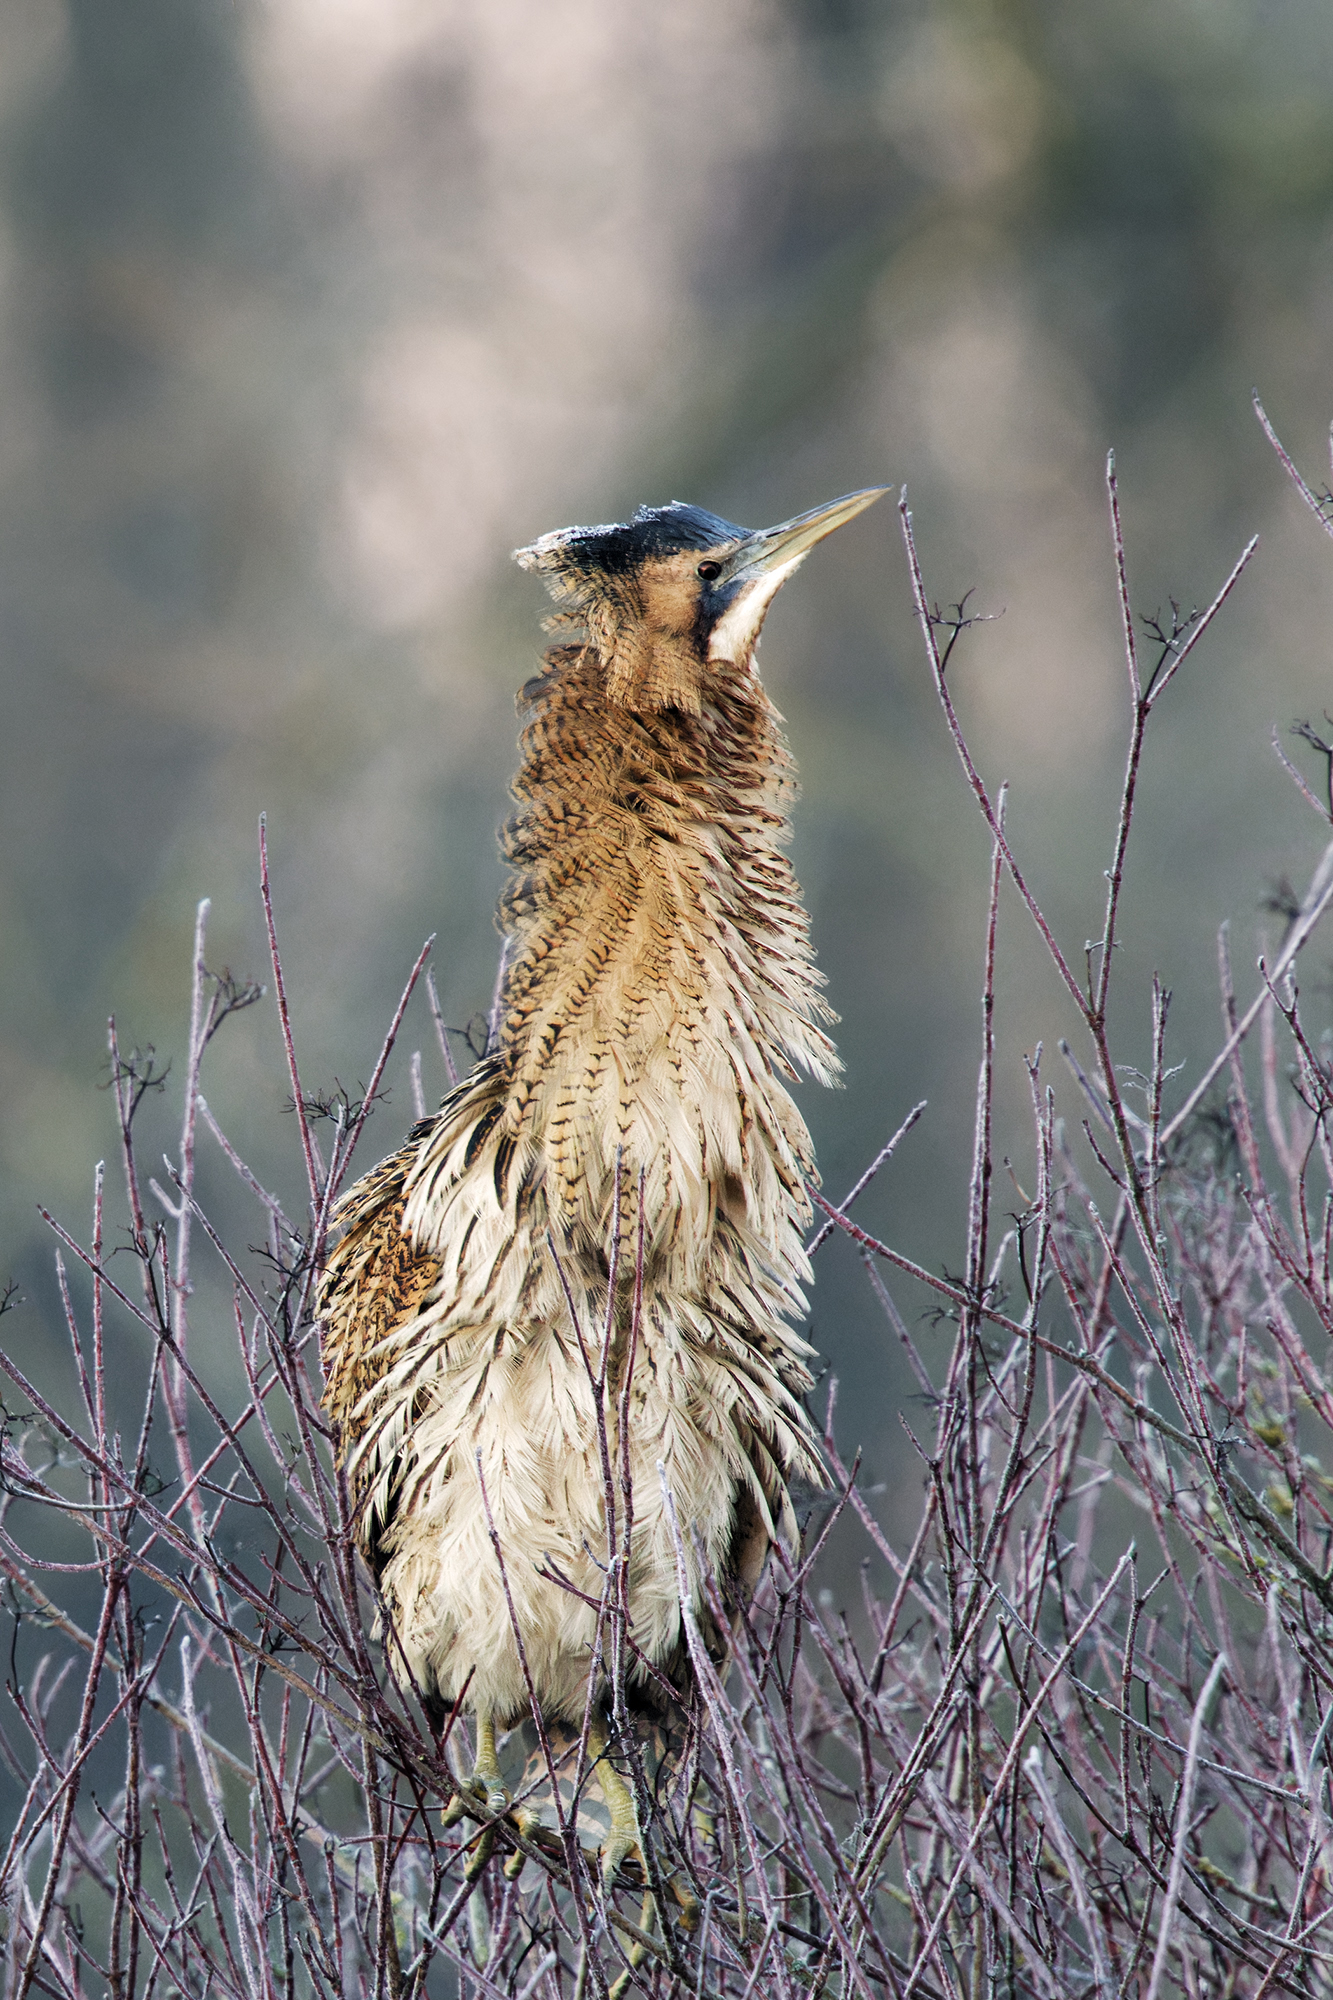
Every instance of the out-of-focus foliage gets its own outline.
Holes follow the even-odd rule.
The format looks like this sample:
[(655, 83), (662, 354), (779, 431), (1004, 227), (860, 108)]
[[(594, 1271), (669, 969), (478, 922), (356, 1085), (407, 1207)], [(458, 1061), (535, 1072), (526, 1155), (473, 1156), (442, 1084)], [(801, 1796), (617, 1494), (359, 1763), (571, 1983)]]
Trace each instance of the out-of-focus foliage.
[[(971, 635), (953, 682), (989, 776), (1013, 779), (1010, 828), (1072, 951), (1093, 932), (1116, 783), (1123, 689), (1100, 469), (1117, 446), (1137, 610), (1206, 601), (1251, 529), (1265, 543), (1226, 620), (1174, 687), (1143, 779), (1141, 831), (1154, 856), (1125, 909), (1125, 994), (1157, 967), (1178, 992), (1172, 1020), (1186, 1064), (1212, 1042), (1211, 933), (1231, 915), (1243, 966), (1273, 878), (1305, 868), (1301, 807), (1268, 750), (1269, 727), (1330, 707), (1325, 658), (1333, 565), (1251, 421), (1251, 383), (1307, 464), (1321, 447), (1333, 322), (1333, 14), (1316, 0), (945, 0), (885, 6), (882, 0), (631, 0), (11, 0), (0, 14), (0, 923), (0, 1267), (21, 1277), (33, 1346), (55, 1338), (54, 1293), (35, 1201), (81, 1218), (113, 1128), (100, 1081), (108, 1010), (130, 1042), (180, 1055), (183, 950), (197, 897), (213, 896), (212, 952), (240, 975), (263, 965), (253, 828), (265, 808), (306, 1075), (356, 1090), (420, 939), (436, 930), (444, 1012), (460, 1024), (489, 999), (513, 691), (532, 669), (541, 603), (505, 553), (546, 528), (680, 495), (758, 525), (866, 483), (909, 481), (928, 572), (944, 592), (1005, 615)], [(774, 611), (762, 656), (806, 779), (797, 845), (852, 1087), (806, 1104), (835, 1198), (921, 1094), (931, 1108), (865, 1212), (928, 1263), (957, 1261), (976, 1050), (985, 845), (928, 690), (891, 510), (885, 505), (820, 550)], [(891, 1467), (895, 1373), (847, 1246), (825, 1253), (813, 1327), (874, 1458)], [(220, 1042), (213, 1083), (228, 1130), (266, 1168), (283, 1077), (271, 1012), (255, 1007)], [(1024, 1103), (1020, 1048), (1071, 1026), (1015, 912), (1003, 914), (1000, 1124)], [(411, 1116), (405, 1055), (364, 1150), (387, 1148)], [(403, 1041), (424, 1049), (428, 1094), (443, 1082), (424, 1012)]]

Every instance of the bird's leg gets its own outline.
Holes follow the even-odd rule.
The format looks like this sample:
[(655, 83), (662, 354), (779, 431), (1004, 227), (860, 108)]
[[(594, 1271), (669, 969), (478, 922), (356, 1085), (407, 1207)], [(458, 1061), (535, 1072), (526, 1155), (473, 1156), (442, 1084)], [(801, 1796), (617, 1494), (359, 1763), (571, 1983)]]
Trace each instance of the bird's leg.
[(469, 1792), (493, 1813), (501, 1813), (509, 1803), (509, 1795), (504, 1785), (497, 1758), (494, 1715), (487, 1709), (476, 1712), (476, 1751), (471, 1776), (445, 1809), (442, 1823), (447, 1827), (457, 1824), (465, 1812), (463, 1790)]
[(636, 1852), (642, 1866), (644, 1861), (641, 1835), (632, 1790), (610, 1760), (606, 1722), (595, 1706), (588, 1725), (588, 1751), (610, 1818), (610, 1829), (600, 1851), (605, 1882), (609, 1887), (625, 1860)]
[(472, 1790), (482, 1793), (489, 1809), (498, 1813), (509, 1803), (509, 1795), (504, 1785), (497, 1758), (494, 1714), (488, 1710), (476, 1712), (477, 1747), (471, 1780)]

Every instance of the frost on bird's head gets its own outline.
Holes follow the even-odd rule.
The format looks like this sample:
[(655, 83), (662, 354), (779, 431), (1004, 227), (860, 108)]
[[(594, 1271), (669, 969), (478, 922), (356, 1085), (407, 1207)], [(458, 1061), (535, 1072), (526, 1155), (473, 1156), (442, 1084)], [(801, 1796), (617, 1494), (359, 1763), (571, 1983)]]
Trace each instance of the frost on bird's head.
[(616, 579), (630, 578), (647, 562), (688, 551), (702, 551), (734, 545), (747, 538), (750, 531), (698, 507), (674, 500), (660, 507), (639, 506), (630, 522), (564, 528), (547, 533), (528, 546), (514, 551), (514, 559), (522, 568), (541, 574), (556, 601), (574, 608)]

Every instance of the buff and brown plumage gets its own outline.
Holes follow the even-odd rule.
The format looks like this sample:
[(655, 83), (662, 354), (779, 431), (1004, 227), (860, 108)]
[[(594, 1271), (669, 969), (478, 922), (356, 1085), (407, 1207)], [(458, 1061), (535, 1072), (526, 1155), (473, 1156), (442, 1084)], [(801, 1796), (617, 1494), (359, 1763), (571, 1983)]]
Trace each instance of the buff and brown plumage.
[[(816, 1443), (801, 1402), (810, 1350), (789, 1324), (802, 1312), (811, 1142), (785, 1083), (798, 1068), (829, 1082), (837, 1068), (798, 886), (784, 853), (794, 771), (753, 657), (767, 605), (813, 544), (879, 497), (877, 488), (756, 534), (681, 503), (641, 511), (627, 524), (550, 533), (516, 557), (551, 588), (563, 635), (523, 693), (519, 809), (502, 837), (515, 876), (499, 907), (505, 954), (487, 1054), (405, 1145), (350, 1191), (322, 1292), (328, 1396), (397, 1647), (422, 1693), (444, 1708), (463, 1691), (478, 1721), (477, 1785), (495, 1798), (494, 1729), (522, 1719), (529, 1702), (476, 1474), (483, 1475), (537, 1697), (547, 1715), (575, 1722), (584, 1715), (597, 1612), (551, 1577), (557, 1570), (596, 1604), (606, 1543), (603, 1480), (590, 1386), (564, 1286), (590, 1331), (606, 1319), (611, 1245), (622, 1242), (617, 1323), (628, 1324), (643, 1190), (642, 1312), (627, 1406), (634, 1509), (629, 1605), (636, 1648), (669, 1675), (684, 1672), (676, 1553), (658, 1463), (684, 1523), (695, 1598), (700, 1555), (734, 1597), (754, 1586), (773, 1540), (794, 1534), (789, 1481), (822, 1479)], [(614, 1342), (608, 1403), (614, 1431), (628, 1343)]]

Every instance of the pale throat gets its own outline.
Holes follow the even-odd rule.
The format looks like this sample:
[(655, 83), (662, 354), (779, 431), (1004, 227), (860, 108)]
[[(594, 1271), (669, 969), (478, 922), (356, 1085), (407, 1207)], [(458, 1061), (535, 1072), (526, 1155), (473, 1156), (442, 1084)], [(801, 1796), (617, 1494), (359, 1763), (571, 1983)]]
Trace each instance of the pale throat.
[(753, 669), (753, 655), (767, 611), (778, 591), (800, 565), (807, 552), (803, 551), (763, 573), (748, 586), (742, 589), (713, 627), (709, 637), (708, 654), (710, 662), (730, 662)]

